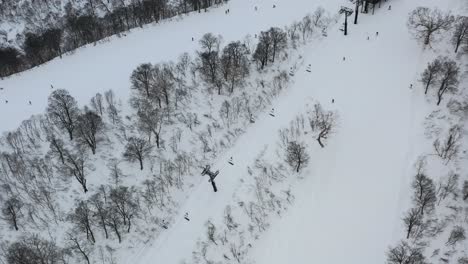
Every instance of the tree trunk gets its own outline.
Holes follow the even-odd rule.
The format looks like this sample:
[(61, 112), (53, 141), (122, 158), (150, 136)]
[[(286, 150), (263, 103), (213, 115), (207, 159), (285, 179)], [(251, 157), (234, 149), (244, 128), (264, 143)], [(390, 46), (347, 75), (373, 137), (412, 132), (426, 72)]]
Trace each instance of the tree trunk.
[(321, 140), (322, 137), (319, 135), (317, 139), (318, 142), (321, 147), (324, 148), (324, 145)]
[(360, 0), (356, 0), (355, 13), (354, 24), (357, 24), (358, 23), (358, 19), (359, 7)]
[(140, 166), (140, 170), (143, 170), (143, 159), (141, 156), (139, 159)]

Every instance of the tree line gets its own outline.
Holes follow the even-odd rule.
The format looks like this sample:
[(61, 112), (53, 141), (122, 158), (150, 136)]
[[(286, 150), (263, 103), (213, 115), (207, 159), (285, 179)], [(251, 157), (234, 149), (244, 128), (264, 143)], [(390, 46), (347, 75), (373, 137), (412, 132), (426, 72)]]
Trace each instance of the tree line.
[(128, 4), (124, 1), (116, 1), (88, 0), (83, 10), (76, 10), (69, 1), (65, 7), (65, 13), (60, 23), (32, 32), (25, 32), (22, 50), (12, 47), (0, 47), (0, 77), (4, 77), (36, 66), (46, 62), (56, 57), (61, 57), (64, 53), (72, 51), (86, 44), (93, 43), (107, 37), (125, 32), (133, 28), (140, 27), (146, 24), (159, 21), (163, 19), (194, 11), (200, 12), (215, 4), (220, 4), (229, 0), (180, 0), (174, 4), (168, 0), (148, 0), (136, 1)]

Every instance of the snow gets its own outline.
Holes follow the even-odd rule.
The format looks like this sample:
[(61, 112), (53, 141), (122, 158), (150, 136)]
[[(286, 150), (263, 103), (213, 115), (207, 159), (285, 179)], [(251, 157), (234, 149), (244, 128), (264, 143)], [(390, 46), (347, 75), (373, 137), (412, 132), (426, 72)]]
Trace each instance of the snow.
[[(275, 118), (266, 112), (256, 118), (257, 122), (249, 127), (232, 148), (219, 157), (212, 167), (221, 171), (216, 180), (219, 191), (214, 193), (206, 177), (189, 193), (174, 222), (159, 238), (126, 259), (123, 263), (179, 263), (183, 259), (190, 259), (197, 242), (205, 233), (207, 219), (221, 219), (224, 210), (244, 184), (241, 179), (246, 176), (246, 168), (266, 146), (275, 144), (278, 140), (277, 131), (287, 126), (295, 116), (306, 111), (313, 101), (318, 101), (326, 107), (339, 113), (339, 126), (324, 149), (314, 151), (306, 176), (294, 189), (296, 200), (286, 215), (273, 221), (271, 228), (261, 236), (250, 254), (257, 264), (294, 263), (384, 263), (387, 246), (401, 238), (401, 214), (408, 204), (413, 166), (419, 154), (417, 150), (424, 116), (418, 109), (422, 103), (408, 86), (417, 83), (420, 72), (431, 55), (424, 51), (410, 35), (405, 25), (407, 14), (418, 5), (435, 5), (446, 10), (458, 7), (459, 1), (425, 0), (389, 1), (373, 15), (361, 15), (358, 26), (350, 24), (349, 36), (343, 37), (338, 25), (329, 31), (328, 37), (303, 47), (303, 64), (298, 66), (291, 88), (273, 103)], [(199, 44), (191, 41), (192, 35), (196, 40), (206, 32), (222, 34), (225, 42), (241, 39), (247, 34), (253, 35), (273, 25), (286, 25), (312, 11), (320, 4), (333, 14), (345, 0), (314, 1), (298, 0), (292, 5), (286, 0), (265, 0), (261, 1), (233, 0), (224, 7), (201, 14), (192, 14), (182, 19), (134, 30), (126, 36), (79, 50), (74, 54), (0, 81), (0, 99), (10, 101), (0, 104), (2, 132), (11, 130), (30, 115), (44, 111), (51, 84), (56, 88), (66, 88), (84, 105), (95, 92), (113, 89), (120, 98), (129, 98), (129, 74), (140, 63), (172, 60), (185, 51), (193, 53)], [(230, 156), (234, 158), (234, 167), (226, 163)], [(186, 211), (189, 215), (189, 222), (182, 218)], [(224, 15), (224, 8), (230, 8), (230, 15)], [(311, 74), (305, 70), (311, 63)], [(393, 10), (386, 10), (390, 3)], [(27, 105), (30, 99), (34, 105)]]

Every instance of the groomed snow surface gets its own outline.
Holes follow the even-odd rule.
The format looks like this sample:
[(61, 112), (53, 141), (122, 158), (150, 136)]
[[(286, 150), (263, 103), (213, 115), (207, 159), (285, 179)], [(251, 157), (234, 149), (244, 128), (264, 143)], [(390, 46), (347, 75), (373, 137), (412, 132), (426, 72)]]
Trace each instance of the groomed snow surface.
[[(313, 100), (339, 113), (339, 124), (336, 133), (332, 135), (327, 146), (313, 155), (308, 170), (309, 174), (293, 191), (297, 199), (284, 217), (273, 221), (271, 228), (262, 235), (251, 253), (251, 258), (259, 264), (308, 263), (324, 263), (331, 264), (354, 263), (367, 264), (384, 263), (386, 247), (400, 238), (401, 214), (407, 203), (412, 166), (415, 160), (413, 137), (417, 134), (421, 120), (415, 120), (410, 83), (417, 83), (418, 75), (426, 62), (421, 48), (409, 34), (405, 24), (408, 13), (417, 6), (431, 4), (447, 10), (454, 1), (397, 0), (386, 3), (373, 15), (361, 15), (358, 26), (350, 25), (349, 36), (343, 37), (338, 25), (330, 30), (328, 36), (320, 42), (305, 47), (304, 64), (294, 77), (292, 87), (274, 103), (276, 118), (264, 113), (241, 137), (236, 144), (212, 166), (225, 168), (217, 179), (219, 193), (213, 193), (210, 185), (204, 182), (195, 188), (181, 209), (179, 219), (156, 241), (128, 259), (127, 263), (149, 264), (154, 263), (177, 264), (183, 259), (190, 260), (197, 240), (205, 234), (206, 219), (220, 219), (226, 205), (230, 203), (246, 169), (265, 146), (277, 142), (279, 129), (284, 127)], [(193, 14), (180, 21), (173, 21), (136, 30), (125, 37), (79, 50), (74, 54), (4, 80), (0, 81), (0, 99), (10, 101), (0, 104), (2, 131), (13, 129), (24, 119), (45, 109), (51, 86), (68, 89), (82, 103), (86, 103), (92, 95), (99, 91), (114, 89), (121, 98), (128, 98), (130, 73), (140, 62), (156, 62), (173, 59), (183, 51), (193, 52), (199, 45), (190, 38), (197, 39), (208, 31), (223, 35), (225, 41), (242, 39), (246, 34), (254, 34), (273, 25), (286, 25), (312, 11), (320, 4), (333, 14), (342, 5), (350, 5), (346, 0), (297, 0), (292, 2), (285, 0), (232, 0), (228, 5), (205, 14)], [(236, 160), (235, 166), (225, 167), (225, 161), (232, 156)], [(311, 74), (304, 70), (307, 64), (312, 64)], [(182, 216), (189, 211), (190, 222), (185, 221)], [(230, 15), (224, 15), (224, 8), (230, 8)], [(26, 105), (29, 100), (34, 101), (32, 106)]]

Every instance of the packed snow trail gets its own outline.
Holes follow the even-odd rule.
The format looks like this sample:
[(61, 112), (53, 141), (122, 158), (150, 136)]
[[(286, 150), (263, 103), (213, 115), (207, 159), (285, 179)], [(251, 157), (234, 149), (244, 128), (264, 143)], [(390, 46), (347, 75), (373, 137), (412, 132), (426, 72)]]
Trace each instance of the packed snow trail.
[[(344, 0), (296, 0), (293, 5), (287, 0), (234, 0), (217, 8), (210, 8), (208, 13), (191, 13), (186, 16), (176, 18), (134, 29), (121, 38), (113, 37), (95, 46), (91, 44), (76, 50), (71, 54), (64, 55), (62, 59), (58, 58), (27, 71), (0, 80), (0, 101), (0, 133), (17, 128), (21, 122), (34, 114), (43, 113), (47, 105), (47, 98), (54, 89), (68, 89), (81, 105), (87, 104), (92, 96), (98, 92), (102, 93), (112, 88), (116, 94), (117, 98), (124, 99), (123, 106), (128, 107), (126, 100), (129, 96), (131, 84), (129, 80), (131, 73), (139, 64), (148, 62), (155, 63), (177, 59), (182, 53), (187, 52), (193, 57), (195, 51), (200, 49), (198, 41), (206, 33), (210, 32), (223, 37), (223, 46), (230, 41), (243, 40), (248, 33), (252, 36), (273, 26), (283, 27), (303, 18), (307, 13), (311, 13), (320, 5), (334, 13), (336, 9)], [(33, 105), (27, 104), (30, 99)], [(277, 8), (271, 8), (274, 3)], [(229, 14), (224, 13), (229, 8)], [(253, 10), (256, 5), (258, 10)], [(10, 101), (6, 105), (5, 100)]]
[[(390, 12), (385, 5), (373, 16), (360, 17), (359, 26), (350, 26), (350, 36), (344, 37), (336, 28), (319, 46), (309, 46), (305, 56), (305, 63), (295, 74), (293, 87), (274, 103), (275, 117), (265, 114), (257, 119), (231, 150), (218, 160), (212, 168), (221, 167), (230, 156), (236, 157), (236, 165), (222, 170), (217, 178), (219, 193), (213, 193), (208, 183), (203, 183), (190, 197), (181, 212), (189, 211), (192, 217), (190, 223), (180, 220), (170, 227), (171, 231), (144, 255), (138, 263), (178, 263), (183, 259), (190, 259), (196, 240), (206, 234), (204, 223), (209, 219), (220, 219), (225, 206), (231, 202), (234, 194), (246, 172), (246, 166), (251, 164), (265, 145), (277, 143), (277, 130), (286, 126), (299, 113), (303, 113), (312, 99), (317, 100), (329, 108), (335, 108), (340, 115), (337, 133), (332, 136), (328, 145), (314, 153), (310, 163), (310, 174), (297, 190), (296, 203), (287, 215), (273, 224), (271, 228), (254, 248), (252, 257), (258, 264), (309, 263), (325, 263), (330, 264), (355, 263), (372, 264), (384, 262), (385, 252), (393, 237), (394, 227), (401, 224), (395, 213), (400, 210), (399, 193), (407, 176), (408, 164), (412, 164), (411, 147), (412, 136), (411, 125), (411, 96), (410, 83), (415, 82), (415, 75), (420, 69), (420, 47), (410, 37), (404, 24), (407, 13), (418, 3), (394, 2)], [(306, 71), (308, 63), (312, 64), (310, 73)]]

